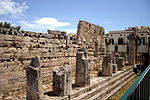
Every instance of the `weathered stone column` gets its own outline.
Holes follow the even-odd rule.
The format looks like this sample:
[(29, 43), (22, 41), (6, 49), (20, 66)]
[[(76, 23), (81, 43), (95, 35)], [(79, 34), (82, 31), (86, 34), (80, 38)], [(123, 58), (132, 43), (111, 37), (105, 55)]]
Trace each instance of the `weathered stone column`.
[(59, 66), (54, 68), (53, 71), (53, 91), (55, 95), (62, 96), (66, 96), (71, 94), (72, 87), (71, 80), (71, 67), (69, 65), (65, 65), (63, 66)]
[(27, 90), (27, 96), (26, 100), (42, 100), (42, 94), (43, 96), (42, 87), (41, 73), (41, 69), (40, 58), (41, 57), (37, 56), (36, 57), (31, 59), (31, 61), (30, 65), (27, 66), (26, 71), (27, 82), (26, 83), (27, 87), (26, 92)]
[(90, 73), (89, 68), (90, 70), (89, 66), (89, 62), (90, 60), (86, 58), (86, 53), (87, 55), (86, 49), (82, 48), (77, 50), (76, 59), (76, 74), (75, 81), (75, 85), (81, 87), (88, 85), (90, 85)]
[(119, 57), (118, 60), (117, 64), (118, 68), (119, 71), (123, 69), (125, 65), (124, 58), (123, 57)]
[(111, 60), (112, 71), (113, 73), (117, 73), (118, 72), (118, 68), (116, 62), (117, 61), (116, 57), (112, 56), (114, 57), (111, 57), (112, 62)]
[(112, 76), (113, 67), (111, 62), (112, 62), (110, 57), (112, 56), (105, 56), (102, 63), (102, 75), (107, 76)]
[(118, 72), (118, 69), (117, 64), (112, 64), (113, 71), (111, 72), (116, 73)]
[(127, 37), (129, 41), (129, 55), (128, 60), (130, 65), (134, 66), (136, 63), (137, 49), (137, 37), (138, 39), (137, 34), (137, 30), (135, 30), (134, 33), (128, 35), (130, 36)]

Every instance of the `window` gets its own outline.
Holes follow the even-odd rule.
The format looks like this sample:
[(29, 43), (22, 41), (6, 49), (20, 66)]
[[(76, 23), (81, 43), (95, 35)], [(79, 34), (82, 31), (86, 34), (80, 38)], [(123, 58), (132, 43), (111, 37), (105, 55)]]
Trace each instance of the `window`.
[(114, 39), (109, 39), (109, 44), (114, 44)]
[(121, 44), (119, 45), (123, 44), (123, 38), (119, 38), (118, 40), (118, 44)]
[(143, 36), (140, 40), (139, 38), (139, 45), (145, 45), (145, 38)]

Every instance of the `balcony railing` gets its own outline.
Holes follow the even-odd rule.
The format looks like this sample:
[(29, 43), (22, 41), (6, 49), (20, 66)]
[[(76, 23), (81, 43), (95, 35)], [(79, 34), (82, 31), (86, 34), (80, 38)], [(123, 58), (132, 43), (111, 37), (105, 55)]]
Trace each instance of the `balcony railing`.
[(122, 96), (121, 100), (150, 100), (150, 65), (149, 65), (140, 76), (135, 82), (127, 91), (124, 95), (125, 96)]

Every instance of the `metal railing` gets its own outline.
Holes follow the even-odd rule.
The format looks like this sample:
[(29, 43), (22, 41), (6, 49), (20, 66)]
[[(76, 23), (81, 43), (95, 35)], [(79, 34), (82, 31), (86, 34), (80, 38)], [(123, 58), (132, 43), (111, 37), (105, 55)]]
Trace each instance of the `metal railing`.
[(135, 82), (127, 91), (122, 97), (121, 100), (150, 100), (150, 65), (149, 65), (140, 76)]

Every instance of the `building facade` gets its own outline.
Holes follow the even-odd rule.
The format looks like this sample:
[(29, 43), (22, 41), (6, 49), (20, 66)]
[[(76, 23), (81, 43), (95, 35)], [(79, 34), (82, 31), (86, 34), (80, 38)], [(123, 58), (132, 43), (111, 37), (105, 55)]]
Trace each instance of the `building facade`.
[(150, 42), (150, 35), (149, 37), (150, 32), (150, 28), (148, 27), (130, 27), (126, 30), (112, 31), (108, 32), (110, 33), (105, 35), (106, 51), (107, 53), (116, 52), (123, 53), (127, 53), (128, 55), (129, 49), (129, 41), (128, 37), (130, 33), (131, 34), (135, 32), (135, 28), (136, 30), (138, 39), (137, 42), (137, 52), (140, 53), (148, 53), (148, 49)]

